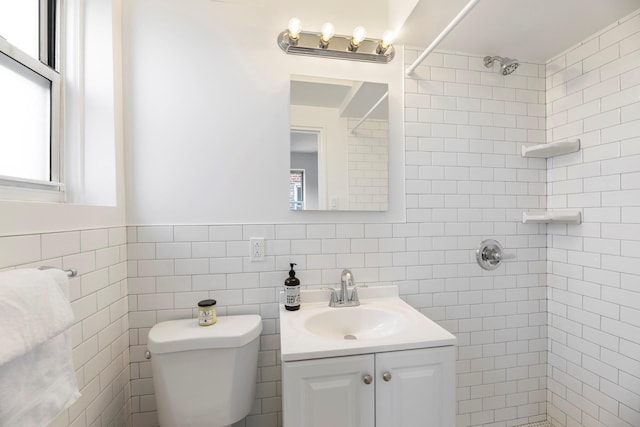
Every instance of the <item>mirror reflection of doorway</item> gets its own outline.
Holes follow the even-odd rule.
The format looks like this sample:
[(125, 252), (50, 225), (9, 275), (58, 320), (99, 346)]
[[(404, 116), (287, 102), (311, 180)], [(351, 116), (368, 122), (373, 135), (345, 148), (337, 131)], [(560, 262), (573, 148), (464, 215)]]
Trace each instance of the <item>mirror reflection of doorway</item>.
[(290, 188), (290, 210), (317, 210), (320, 208), (321, 192), (319, 175), (319, 158), (321, 130), (297, 129), (291, 129)]

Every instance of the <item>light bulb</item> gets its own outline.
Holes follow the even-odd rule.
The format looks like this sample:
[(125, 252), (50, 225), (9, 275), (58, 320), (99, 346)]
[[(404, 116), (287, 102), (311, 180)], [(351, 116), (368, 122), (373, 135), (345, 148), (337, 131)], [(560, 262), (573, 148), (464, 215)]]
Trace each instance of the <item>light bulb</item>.
[(298, 17), (294, 17), (289, 20), (288, 25), (288, 34), (289, 38), (296, 40), (297, 40), (302, 29), (302, 25), (300, 19), (296, 18)]
[(388, 30), (383, 33), (382, 42), (382, 43), (385, 48), (392, 44), (394, 40), (395, 35), (393, 31), (389, 30)]
[(393, 42), (395, 35), (392, 30), (388, 30), (383, 33), (383, 36), (379, 43), (377, 48), (376, 49), (376, 53), (381, 54), (385, 54)]
[(334, 36), (335, 32), (334, 25), (329, 22), (327, 22), (322, 25), (321, 30), (321, 36), (322, 42), (327, 43), (330, 41), (333, 36)]
[(354, 52), (356, 51), (362, 42), (365, 38), (366, 32), (364, 28), (365, 27), (359, 26), (353, 30), (353, 35), (350, 41), (349, 48), (348, 46), (349, 51)]
[(361, 26), (357, 26), (353, 31), (353, 34), (352, 43), (357, 46), (365, 39), (366, 33), (365, 28)]

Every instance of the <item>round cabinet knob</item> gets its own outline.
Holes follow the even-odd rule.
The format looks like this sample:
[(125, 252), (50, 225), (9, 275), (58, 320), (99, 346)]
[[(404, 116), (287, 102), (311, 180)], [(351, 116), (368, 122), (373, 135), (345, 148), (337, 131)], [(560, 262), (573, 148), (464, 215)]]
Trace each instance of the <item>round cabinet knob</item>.
[(363, 380), (366, 385), (367, 383), (367, 385), (372, 383), (372, 376), (367, 374), (363, 376)]
[(389, 382), (391, 380), (392, 376), (390, 372), (385, 372), (382, 377), (385, 382)]

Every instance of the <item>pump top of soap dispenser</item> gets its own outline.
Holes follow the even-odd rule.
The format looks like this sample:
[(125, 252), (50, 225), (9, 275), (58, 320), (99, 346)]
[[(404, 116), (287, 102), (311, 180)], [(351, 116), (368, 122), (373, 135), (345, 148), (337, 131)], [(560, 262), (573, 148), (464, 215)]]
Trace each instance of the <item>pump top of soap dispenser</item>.
[(289, 272), (289, 278), (286, 279), (285, 284), (285, 285), (292, 286), (299, 285), (299, 279), (295, 277), (296, 272), (294, 271), (293, 267), (298, 264), (293, 263), (289, 263), (291, 268)]

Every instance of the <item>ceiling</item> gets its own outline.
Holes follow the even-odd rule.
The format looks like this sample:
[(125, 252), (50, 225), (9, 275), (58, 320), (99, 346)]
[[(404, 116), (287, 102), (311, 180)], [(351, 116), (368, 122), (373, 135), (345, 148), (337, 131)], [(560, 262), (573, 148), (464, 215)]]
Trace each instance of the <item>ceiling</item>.
[[(376, 104), (387, 91), (387, 84), (370, 82), (332, 79), (306, 76), (292, 76), (291, 83), (290, 101), (292, 105), (300, 105), (339, 109), (339, 117), (361, 118)], [(388, 118), (388, 103), (382, 101), (368, 117), (383, 120)]]
[[(543, 63), (632, 12), (640, 8), (640, 0), (481, 0), (448, 36), (439, 44), (438, 49), (448, 50), (477, 55), (496, 55), (514, 57), (526, 62)], [(410, 46), (427, 47), (469, 1), (467, 0), (420, 0), (405, 23), (399, 36), (399, 42)]]

